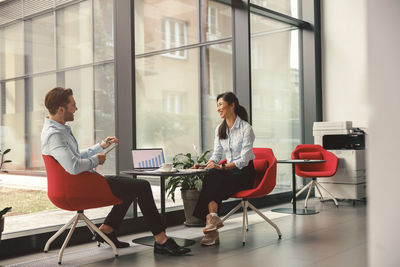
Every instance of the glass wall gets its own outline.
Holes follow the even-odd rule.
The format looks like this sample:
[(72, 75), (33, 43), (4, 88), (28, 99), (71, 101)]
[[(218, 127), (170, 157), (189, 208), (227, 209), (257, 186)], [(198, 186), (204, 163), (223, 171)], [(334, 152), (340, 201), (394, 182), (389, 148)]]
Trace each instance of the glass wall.
[[(0, 177), (2, 181), (16, 173), (23, 173), (28, 185), (38, 180), (25, 174), (37, 173), (45, 175), (41, 154), (40, 134), (47, 111), (44, 106), (44, 97), (48, 90), (56, 86), (73, 88), (78, 110), (71, 126), (82, 149), (108, 136), (115, 135), (115, 73), (117, 66), (114, 60), (114, 0), (85, 0), (73, 1), (49, 11), (0, 26), (0, 148), (12, 148), (9, 158), (14, 161), (6, 167), (11, 174)], [(232, 7), (215, 0), (167, 0), (163, 1), (134, 0), (135, 47), (135, 77), (136, 141), (138, 148), (163, 147), (167, 161), (172, 161), (173, 156), (179, 153), (199, 154), (213, 147), (215, 128), (221, 121), (216, 110), (216, 96), (222, 92), (233, 91), (234, 70), (234, 64), (232, 28)], [(252, 122), (256, 137), (255, 146), (272, 148), (278, 159), (289, 158), (292, 150), (300, 141), (300, 111), (299, 28), (258, 15), (250, 14), (251, 36), (251, 100)], [(294, 17), (298, 17), (297, 0), (274, 1), (250, 0), (251, 3)], [(286, 166), (278, 166), (277, 190), (287, 190), (290, 184), (291, 170)], [(107, 163), (97, 169), (101, 174), (114, 174), (116, 155), (114, 151), (107, 155)], [(95, 210), (91, 218), (104, 217), (108, 210)], [(156, 200), (159, 201), (159, 188), (156, 179), (153, 190)], [(42, 194), (47, 186), (44, 179), (38, 184)], [(44, 193), (45, 203), (43, 209), (53, 209)], [(37, 227), (48, 226), (43, 220)], [(66, 222), (64, 217), (59, 224)], [(5, 185), (0, 180), (0, 187)]]
[[(213, 143), (208, 136), (202, 139), (202, 131), (207, 134), (213, 132), (218, 123), (215, 98), (218, 93), (226, 91), (232, 91), (232, 47), (231, 43), (232, 27), (231, 7), (212, 1), (162, 1), (156, 2), (147, 0), (135, 1), (135, 31), (136, 77), (137, 143), (139, 147), (164, 147), (167, 159), (171, 161), (174, 155), (181, 152), (195, 152), (193, 146), (197, 148), (199, 154), (205, 149), (212, 149)], [(202, 44), (206, 41), (220, 40), (228, 37), (226, 42), (219, 44)]]
[[(44, 99), (47, 92), (57, 86), (72, 88), (78, 109), (74, 121), (70, 123), (74, 134), (81, 148), (90, 146), (109, 136), (115, 136), (114, 35), (114, 0), (87, 0), (83, 1), (72, 1), (68, 4), (54, 9), (0, 26), (0, 149), (12, 148), (7, 158), (13, 161), (5, 166), (9, 174), (0, 173), (0, 181), (1, 192), (7, 192), (8, 198), (0, 198), (0, 206), (13, 206), (14, 214), (22, 214), (31, 213), (32, 218), (43, 216), (39, 211), (55, 208), (47, 198), (45, 193), (47, 186), (43, 161), (41, 155), (41, 142), (40, 137), (45, 117), (48, 113), (44, 105)], [(12, 224), (18, 225), (18, 231), (65, 223), (65, 217), (60, 217), (59, 221), (50, 221), (42, 220), (33, 224), (24, 224), (18, 216), (9, 216), (5, 233), (15, 231)], [(115, 174), (115, 150), (107, 155), (106, 163), (97, 169), (103, 174)], [(109, 208), (105, 210), (94, 210), (92, 218), (104, 217)], [(44, 203), (39, 210), (26, 207), (40, 202)], [(29, 176), (34, 173), (41, 176)], [(20, 205), (23, 201), (26, 205)], [(30, 221), (25, 218), (24, 222)]]
[(214, 1), (198, 0), (159, 1), (141, 0), (135, 2), (135, 9), (136, 101), (136, 130), (137, 144), (138, 148), (159, 147), (164, 148), (167, 161), (172, 161), (174, 155), (181, 153), (190, 153), (197, 155), (208, 149), (213, 149), (214, 129), (221, 122), (216, 110), (216, 97), (219, 93), (233, 90), (232, 79), (232, 24), (231, 7)]
[[(181, 152), (200, 153), (213, 147), (214, 134), (215, 128), (221, 121), (216, 111), (216, 96), (220, 93), (233, 90), (232, 59), (232, 10), (230, 6), (212, 1), (162, 1), (158, 2), (142, 0), (135, 2), (136, 105), (137, 137), (138, 147), (163, 147), (166, 152), (167, 160), (171, 161), (174, 155)], [(255, 147), (271, 147), (278, 158), (290, 158), (290, 154), (294, 147), (301, 142), (300, 122), (299, 48), (298, 29), (288, 24), (257, 15), (250, 14), (251, 37), (252, 122), (256, 136)], [(286, 1), (251, 1), (251, 3), (294, 17), (298, 17), (297, 0)], [(278, 172), (276, 192), (287, 191), (291, 183), (291, 169), (287, 166), (280, 166)], [(193, 146), (197, 148), (195, 152)]]
[[(297, 144), (301, 143), (300, 112), (300, 101), (299, 96), (300, 92), (299, 79), (299, 49), (298, 30), (287, 25), (255, 14), (251, 14), (251, 58), (252, 104), (252, 113), (253, 127), (256, 137), (255, 146), (266, 147), (272, 148), (277, 159), (290, 159), (291, 153)], [(282, 164), (278, 166), (276, 191), (286, 191), (290, 189), (291, 181), (291, 167)]]

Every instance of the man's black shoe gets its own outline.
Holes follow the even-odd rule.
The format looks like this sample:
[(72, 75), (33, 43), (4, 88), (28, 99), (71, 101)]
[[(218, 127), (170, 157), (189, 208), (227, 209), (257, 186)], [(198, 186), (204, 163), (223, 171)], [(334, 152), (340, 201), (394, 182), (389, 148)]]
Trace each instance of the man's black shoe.
[(154, 244), (154, 253), (162, 254), (166, 254), (176, 256), (182, 255), (187, 253), (191, 251), (189, 248), (178, 246), (174, 239), (170, 238), (169, 237), (165, 243), (161, 245), (156, 242)]
[[(122, 242), (118, 240), (116, 236), (115, 231), (112, 232), (107, 234), (104, 234), (114, 243), (117, 248), (125, 248), (130, 246), (129, 243), (125, 242)], [(95, 233), (92, 239), (92, 240), (103, 243), (106, 241), (97, 233)]]

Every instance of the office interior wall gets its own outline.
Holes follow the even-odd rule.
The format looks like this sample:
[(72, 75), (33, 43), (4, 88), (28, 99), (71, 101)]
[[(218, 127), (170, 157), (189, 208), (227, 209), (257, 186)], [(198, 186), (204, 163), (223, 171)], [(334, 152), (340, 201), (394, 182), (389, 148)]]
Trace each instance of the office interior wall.
[(359, 127), (368, 127), (368, 119), (369, 113), (367, 87), (367, 70), (366, 63), (367, 47), (366, 1), (362, 0), (354, 0), (350, 1), (346, 0), (322, 0), (322, 71), (323, 117), (323, 121), (343, 121), (348, 120), (353, 121), (353, 125)]
[(400, 266), (400, 257), (398, 253), (399, 249), (400, 231), (399, 225), (400, 217), (398, 199), (400, 184), (398, 163), (400, 146), (400, 131), (399, 114), (400, 92), (399, 88), (400, 80), (400, 71), (399, 67), (400, 57), (399, 45), (400, 41), (400, 33), (398, 27), (400, 23), (400, 0), (367, 0), (368, 56), (368, 93), (371, 112), (369, 124), (370, 128), (368, 138), (369, 147), (367, 156), (368, 170), (368, 223), (368, 252), (369, 266)]

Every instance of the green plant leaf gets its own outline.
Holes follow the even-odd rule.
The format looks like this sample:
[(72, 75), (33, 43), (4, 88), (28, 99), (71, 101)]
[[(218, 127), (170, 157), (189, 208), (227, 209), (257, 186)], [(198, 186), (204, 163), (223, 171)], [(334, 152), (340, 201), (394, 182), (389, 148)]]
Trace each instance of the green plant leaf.
[(10, 160), (5, 160), (4, 163), (9, 163), (13, 161)]
[(209, 152), (210, 154), (210, 150), (205, 151), (203, 154), (202, 154), (198, 160), (198, 163), (205, 163), (206, 161), (206, 156)]
[(12, 150), (10, 149), (6, 149), (3, 154), (4, 155), (10, 152)]
[(202, 180), (198, 179), (200, 180), (196, 180), (195, 183), (195, 189), (200, 192), (202, 188)]

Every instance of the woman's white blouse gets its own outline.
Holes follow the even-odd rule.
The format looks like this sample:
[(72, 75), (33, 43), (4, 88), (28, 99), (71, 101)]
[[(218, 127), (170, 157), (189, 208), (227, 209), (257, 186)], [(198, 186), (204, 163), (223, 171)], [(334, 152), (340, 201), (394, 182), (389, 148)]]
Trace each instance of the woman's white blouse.
[(227, 128), (227, 139), (219, 139), (218, 133), (219, 125), (216, 127), (215, 131), (214, 150), (212, 155), (210, 159), (217, 163), (222, 159), (224, 153), (228, 163), (234, 162), (237, 168), (241, 169), (247, 166), (251, 160), (255, 158), (253, 151), (253, 143), (255, 139), (254, 133), (250, 124), (237, 116), (236, 121), (229, 132)]

